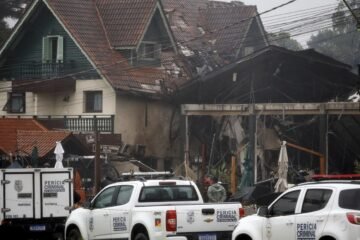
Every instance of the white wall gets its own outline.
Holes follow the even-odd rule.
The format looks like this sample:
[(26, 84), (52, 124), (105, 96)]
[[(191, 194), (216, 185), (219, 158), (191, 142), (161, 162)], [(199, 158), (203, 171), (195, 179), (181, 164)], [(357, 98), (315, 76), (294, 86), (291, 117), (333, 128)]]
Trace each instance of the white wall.
[[(176, 113), (173, 121), (171, 120), (174, 106), (161, 101), (147, 100), (139, 97), (119, 96), (108, 83), (102, 80), (76, 80), (76, 92), (60, 92), (38, 93), (34, 94), (30, 93), (26, 93), (27, 98), (26, 103), (26, 114), (21, 115), (55, 116), (72, 115), (94, 115), (94, 113), (84, 113), (84, 91), (103, 91), (103, 112), (95, 115), (115, 115), (115, 133), (121, 134), (123, 142), (131, 145), (142, 144), (146, 146), (146, 156), (152, 155), (159, 158), (172, 157), (175, 159), (179, 158), (181, 150), (178, 137), (175, 142), (171, 143), (169, 139), (170, 128), (174, 134), (180, 126), (180, 109), (176, 109)], [(0, 95), (1, 103), (5, 104), (7, 99), (7, 92), (1, 90)], [(0, 82), (0, 88), (5, 89), (11, 86), (11, 82)], [(146, 118), (146, 105), (147, 107), (147, 126), (145, 122)], [(160, 169), (163, 163), (160, 161), (158, 165)], [(10, 115), (3, 111), (2, 111), (2, 115)], [(171, 121), (173, 125), (171, 128)]]
[(96, 115), (109, 115), (115, 113), (115, 93), (113, 89), (108, 85), (108, 83), (102, 80), (76, 80), (76, 92), (60, 92), (55, 94), (53, 93), (41, 93), (37, 94), (38, 102), (38, 115), (46, 115), (49, 113), (52, 115), (94, 115), (94, 113), (84, 113), (84, 91), (103, 91), (103, 113), (96, 113)]
[(0, 90), (1, 88), (0, 95), (0, 115), (10, 115), (8, 116), (15, 115), (29, 115), (33, 116), (35, 114), (33, 113), (35, 101), (34, 100), (34, 94), (29, 92), (30, 93), (26, 93), (26, 110), (29, 109), (30, 109), (29, 113), (27, 110), (25, 114), (21, 114), (17, 113), (13, 114), (8, 113), (5, 111), (3, 111), (3, 108), (7, 102), (8, 98), (8, 92), (11, 92), (12, 86), (12, 82), (10, 81), (0, 81)]
[[(62, 115), (94, 115), (94, 113), (84, 113), (84, 91), (103, 91), (103, 113), (96, 113), (96, 115), (110, 115), (115, 114), (115, 91), (103, 80), (76, 80), (76, 91), (60, 92), (36, 93), (26, 92), (26, 113), (21, 115)], [(4, 106), (7, 100), (7, 92), (11, 90), (11, 82), (0, 82), (0, 88), (4, 90), (0, 92), (0, 103)], [(1, 115), (10, 115), (5, 111), (1, 111)]]

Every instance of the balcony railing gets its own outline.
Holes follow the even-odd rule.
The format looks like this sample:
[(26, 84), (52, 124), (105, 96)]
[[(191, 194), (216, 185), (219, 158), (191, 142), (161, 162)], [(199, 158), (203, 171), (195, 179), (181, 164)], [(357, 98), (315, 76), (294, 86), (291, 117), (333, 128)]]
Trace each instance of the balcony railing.
[(92, 117), (82, 117), (74, 118), (68, 117), (64, 118), (64, 121), (65, 129), (78, 132), (94, 132), (94, 131), (114, 133), (114, 117), (113, 115), (109, 117), (98, 116)]
[(45, 63), (33, 61), (29, 62), (18, 63), (11, 65), (0, 74), (0, 78), (19, 80), (44, 79), (49, 79), (53, 78), (62, 77), (68, 74), (82, 73), (80, 75), (86, 75), (86, 77), (92, 77), (96, 72), (89, 69), (84, 69), (84, 66), (80, 66), (76, 61), (61, 62), (51, 62)]
[[(17, 118), (33, 118), (37, 120), (50, 129), (62, 129), (77, 132), (85, 133), (98, 131), (104, 133), (114, 133), (114, 115), (102, 115), (100, 116), (20, 116)], [(11, 116), (14, 117), (16, 116)]]

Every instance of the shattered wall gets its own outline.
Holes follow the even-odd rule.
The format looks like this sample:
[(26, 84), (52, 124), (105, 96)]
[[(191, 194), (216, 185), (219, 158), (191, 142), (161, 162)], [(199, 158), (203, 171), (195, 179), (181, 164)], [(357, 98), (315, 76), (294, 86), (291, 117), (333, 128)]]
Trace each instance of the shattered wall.
[(156, 160), (150, 164), (158, 170), (163, 170), (168, 167), (179, 162), (180, 150), (181, 152), (178, 135), (180, 134), (180, 113), (178, 108), (171, 104), (161, 101), (125, 96), (121, 96), (117, 95), (115, 126), (115, 132), (122, 134), (122, 139), (124, 144), (129, 144), (134, 146), (139, 145), (145, 146), (145, 155), (152, 158), (150, 161)]

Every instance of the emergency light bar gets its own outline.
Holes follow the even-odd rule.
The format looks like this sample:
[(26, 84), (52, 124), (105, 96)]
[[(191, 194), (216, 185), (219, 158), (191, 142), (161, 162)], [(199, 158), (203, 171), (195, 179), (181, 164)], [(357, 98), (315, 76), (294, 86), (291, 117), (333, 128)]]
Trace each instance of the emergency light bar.
[(327, 175), (321, 174), (317, 174), (312, 176), (312, 179), (316, 181), (325, 180), (360, 180), (360, 174), (339, 174)]

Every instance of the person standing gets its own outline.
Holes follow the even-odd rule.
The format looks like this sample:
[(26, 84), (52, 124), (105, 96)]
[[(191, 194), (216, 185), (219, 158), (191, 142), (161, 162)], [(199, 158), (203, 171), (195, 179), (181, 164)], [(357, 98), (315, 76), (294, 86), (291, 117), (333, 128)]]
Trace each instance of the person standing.
[(209, 203), (210, 202), (223, 202), (226, 200), (227, 194), (225, 189), (218, 181), (217, 177), (213, 176), (207, 176), (207, 179), (204, 181), (208, 182), (209, 186), (207, 190), (207, 195)]

